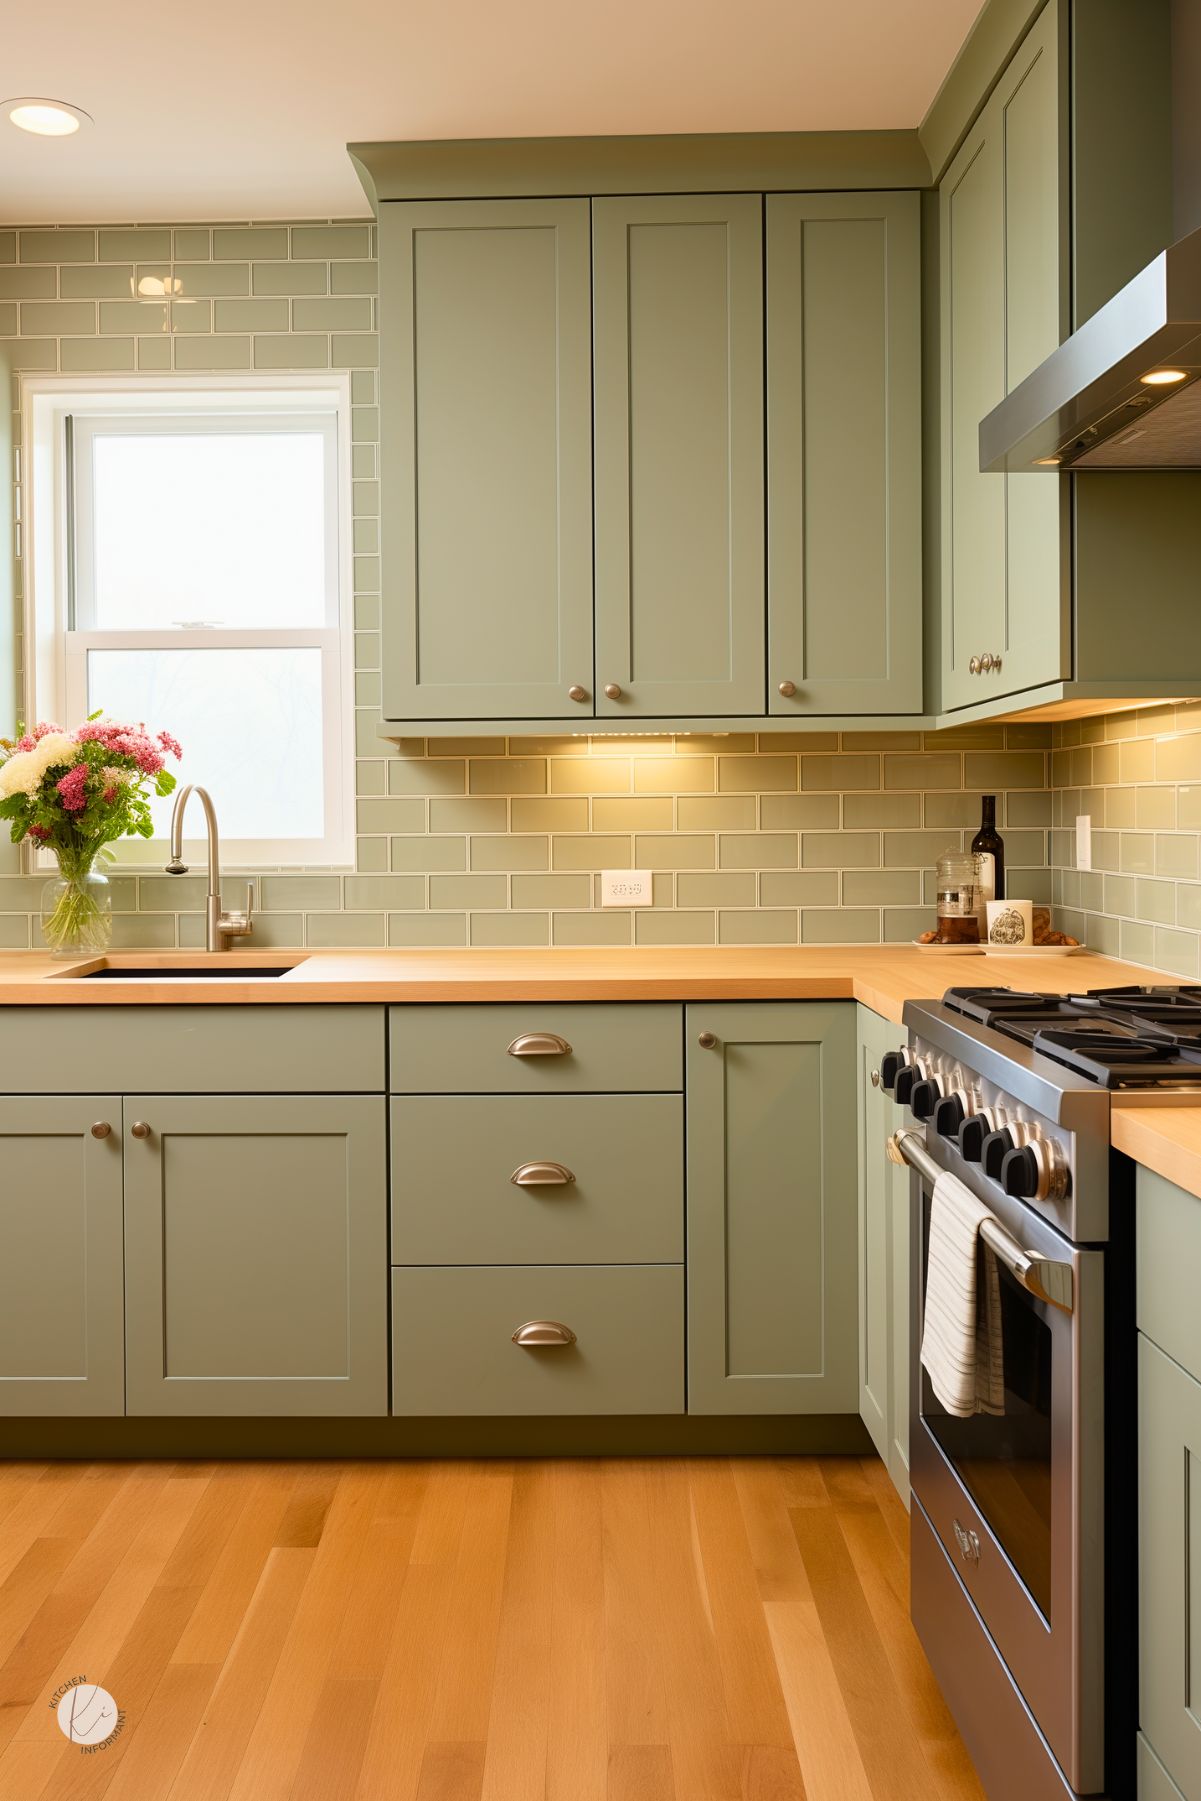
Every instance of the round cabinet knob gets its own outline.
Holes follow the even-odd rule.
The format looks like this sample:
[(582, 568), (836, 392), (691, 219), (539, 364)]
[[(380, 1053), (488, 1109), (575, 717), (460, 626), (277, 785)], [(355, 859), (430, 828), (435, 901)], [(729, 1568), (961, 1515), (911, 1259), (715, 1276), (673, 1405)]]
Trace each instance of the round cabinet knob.
[(604, 687), (604, 693), (607, 698), (611, 700), (616, 700), (622, 697), (622, 689), (620, 685), (616, 683), (607, 683)]
[(931, 1117), (942, 1094), (941, 1082), (936, 1078), (928, 1078), (914, 1083), (910, 1096), (910, 1107), (915, 1117), (923, 1121)]
[(969, 673), (976, 675), (981, 674), (981, 660), (979, 656), (973, 655), (969, 660)]
[(870, 1072), (869, 1078), (872, 1087), (876, 1089), (880, 1088), (881, 1074), (880, 1070), (876, 1069)]
[(93, 1124), (90, 1128), (90, 1132), (93, 1137), (99, 1140), (107, 1139), (111, 1134), (112, 1127), (108, 1122), (102, 1121)]
[(1000, 1180), (1002, 1165), (1007, 1154), (1015, 1148), (1012, 1133), (1008, 1128), (1002, 1127), (988, 1134), (983, 1141), (980, 1160), (984, 1173), (993, 1180)]
[(985, 674), (989, 673), (994, 667), (994, 659), (991, 653), (986, 652), (979, 658), (979, 669), (980, 673)]
[(993, 661), (992, 666), (995, 673), (1000, 673), (1002, 668), (1002, 656), (998, 653), (993, 655)]
[(893, 1092), (900, 1069), (904, 1066), (902, 1053), (898, 1051), (886, 1053), (881, 1060), (880, 1073), (880, 1079), (885, 1091)]
[(579, 684), (573, 684), (568, 690), (568, 696), (571, 701), (579, 703), (586, 701), (588, 697), (588, 693), (587, 689)]
[(913, 1065), (906, 1065), (898, 1071), (894, 1088), (894, 1095), (898, 1104), (906, 1105), (910, 1102), (915, 1084), (922, 1079), (920, 1071)]
[(933, 1118), (936, 1131), (943, 1137), (952, 1138), (957, 1136), (965, 1120), (965, 1113), (962, 1100), (958, 1094), (953, 1094), (939, 1100), (934, 1111)]
[(966, 1161), (978, 1163), (981, 1158), (984, 1141), (989, 1136), (990, 1128), (986, 1120), (980, 1116), (971, 1116), (963, 1121), (959, 1130), (959, 1149)]
[(143, 1140), (148, 1139), (151, 1135), (151, 1128), (149, 1124), (143, 1121), (136, 1121), (131, 1127), (131, 1133), (135, 1138)]
[(1041, 1173), (1038, 1156), (1033, 1146), (1027, 1145), (1009, 1151), (1003, 1158), (1000, 1171), (1000, 1179), (1006, 1194), (1018, 1198), (1033, 1199), (1038, 1197)]
[(778, 691), (781, 696), (787, 698), (793, 697), (796, 693), (796, 685), (793, 681), (785, 679), (778, 684)]
[(700, 1047), (706, 1049), (711, 1049), (716, 1047), (718, 1041), (716, 1035), (708, 1031), (703, 1031), (699, 1033), (697, 1042)]

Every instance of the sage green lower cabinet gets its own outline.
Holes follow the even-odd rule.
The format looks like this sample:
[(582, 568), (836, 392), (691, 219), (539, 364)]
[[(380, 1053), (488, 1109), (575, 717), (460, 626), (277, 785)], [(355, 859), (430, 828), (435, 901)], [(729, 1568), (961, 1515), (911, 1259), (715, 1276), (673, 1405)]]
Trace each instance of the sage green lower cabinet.
[(124, 1409), (121, 1101), (111, 1096), (74, 1095), (0, 1100), (0, 1416), (121, 1415)]
[(1137, 1747), (1137, 1789), (1138, 1801), (1185, 1801), (1184, 1797), (1152, 1750), (1145, 1737), (1139, 1733)]
[[(677, 1414), (684, 1412), (684, 1278), (680, 1266), (489, 1268), (400, 1268), (392, 1270), (393, 1414), (409, 1416), (535, 1416)], [(514, 1342), (514, 1332), (535, 1322), (565, 1328), (564, 1342), (524, 1345)]]
[(921, 712), (922, 692), (921, 396), (919, 195), (895, 193), (772, 194), (767, 197), (768, 710), (777, 715)]
[(382, 1415), (387, 1413), (387, 1276), (385, 1102), (383, 1096), (145, 1095), (124, 1101), (127, 1411), (133, 1415)]
[(684, 1254), (683, 1101), (681, 1095), (403, 1096), (392, 1100), (392, 1257), (398, 1264), (682, 1263)]
[(895, 1102), (880, 1082), (881, 1057), (902, 1042), (902, 1029), (862, 1006), (858, 1007), (859, 1194), (859, 1352), (860, 1414), (900, 1494), (908, 1506), (909, 1358), (909, 1171), (890, 1162), (884, 1147), (897, 1122)]
[(1139, 1577), (1140, 1728), (1159, 1761), (1187, 1801), (1201, 1799), (1201, 1383), (1140, 1332), (1139, 1339)]
[(596, 713), (598, 717), (763, 715), (764, 711), (764, 575), (762, 199), (757, 193), (599, 198), (593, 201)]
[(688, 1325), (689, 1411), (697, 1414), (856, 1413), (858, 1406), (856, 1251), (855, 1007), (850, 1003), (693, 1003), (685, 1009), (688, 1140)]

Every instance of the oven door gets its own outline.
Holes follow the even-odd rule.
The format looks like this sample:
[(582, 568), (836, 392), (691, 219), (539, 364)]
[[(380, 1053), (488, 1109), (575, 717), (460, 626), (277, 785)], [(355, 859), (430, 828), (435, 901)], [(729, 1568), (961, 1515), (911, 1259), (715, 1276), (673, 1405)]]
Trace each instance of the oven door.
[[(1104, 1782), (1103, 1509), (1104, 1482), (1103, 1253), (1078, 1249), (1059, 1236), (1040, 1216), (956, 1157), (955, 1175), (987, 1201), (997, 1221), (1025, 1250), (1073, 1268), (1070, 1311), (1038, 1298), (1005, 1268), (1000, 1266), (1005, 1404), (1003, 1416), (951, 1417), (935, 1397), (920, 1358), (933, 1179), (913, 1169), (911, 1180), (912, 1272), (911, 1485), (1071, 1787), (1084, 1796), (1101, 1792)], [(927, 1160), (947, 1161), (940, 1142), (926, 1139)]]

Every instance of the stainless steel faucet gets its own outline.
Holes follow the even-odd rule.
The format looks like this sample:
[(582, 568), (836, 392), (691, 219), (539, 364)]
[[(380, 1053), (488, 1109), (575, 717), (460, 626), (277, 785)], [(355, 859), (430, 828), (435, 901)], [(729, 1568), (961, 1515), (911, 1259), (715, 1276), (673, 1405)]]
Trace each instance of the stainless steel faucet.
[(187, 800), (195, 793), (202, 805), (207, 823), (209, 889), (206, 906), (206, 950), (210, 952), (228, 949), (230, 939), (249, 935), (253, 929), (253, 881), (247, 878), (247, 903), (244, 911), (223, 911), (221, 902), (218, 831), (216, 817), (210, 795), (204, 787), (190, 784), (179, 790), (173, 809), (170, 832), (170, 857), (164, 868), (169, 875), (187, 874), (188, 867), (182, 859), (183, 824)]

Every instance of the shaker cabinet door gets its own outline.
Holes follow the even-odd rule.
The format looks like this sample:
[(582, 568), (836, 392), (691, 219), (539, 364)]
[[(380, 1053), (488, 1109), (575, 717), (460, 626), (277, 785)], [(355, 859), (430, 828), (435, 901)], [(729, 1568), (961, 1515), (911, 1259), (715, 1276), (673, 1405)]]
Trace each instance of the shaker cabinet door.
[(1187, 1801), (1201, 1801), (1201, 1385), (1140, 1332), (1139, 1339), (1139, 1591), (1140, 1727), (1154, 1752)]
[(586, 199), (382, 203), (380, 207), (381, 474), (383, 489), (383, 714), (386, 720), (589, 717), (592, 712), (592, 545), (590, 223)]
[(769, 195), (767, 201), (768, 685), (768, 711), (778, 715), (921, 712), (922, 700), (921, 373), (919, 196), (915, 193)]
[(124, 1410), (121, 1100), (112, 1096), (69, 1096), (0, 1099), (0, 1416), (119, 1416)]
[(593, 200), (594, 286), (597, 714), (606, 717), (761, 715), (764, 710), (764, 572), (762, 198), (757, 195), (613, 197)]
[(699, 1003), (687, 1007), (688, 1275), (688, 1409), (697, 1414), (856, 1414), (859, 1399), (856, 1282), (855, 1007), (848, 1003)]
[[(941, 183), (942, 518), (943, 708), (966, 706), (1071, 676), (1070, 579), (1067, 557), (1067, 485), (1052, 475), (982, 473), (979, 466), (979, 421), (1057, 347), (1068, 327), (1066, 69), (1063, 8), (1050, 4), (1028, 34)], [(973, 670), (973, 660), (999, 658), (1000, 669)]]
[(128, 1410), (131, 1415), (384, 1415), (387, 1411), (387, 1274), (385, 1104), (383, 1096), (157, 1096), (125, 1097), (125, 1133)]

